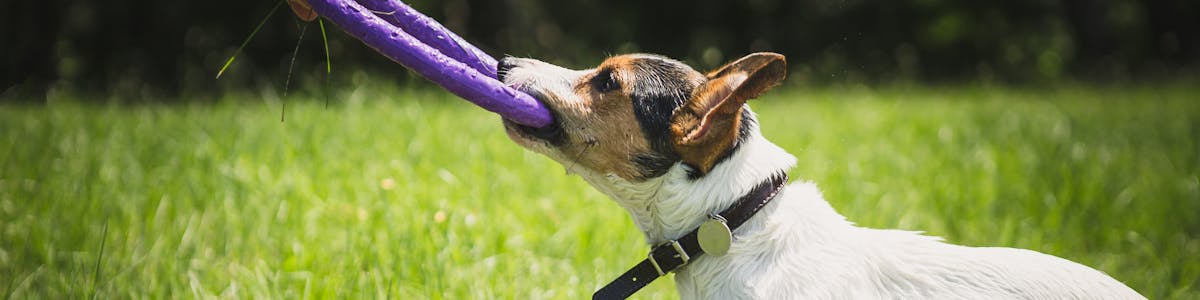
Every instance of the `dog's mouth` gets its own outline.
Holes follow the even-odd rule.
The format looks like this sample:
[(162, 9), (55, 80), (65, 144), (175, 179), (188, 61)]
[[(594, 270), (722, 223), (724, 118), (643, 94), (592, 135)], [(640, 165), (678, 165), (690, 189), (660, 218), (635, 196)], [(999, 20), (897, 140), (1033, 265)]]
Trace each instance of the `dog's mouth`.
[(541, 128), (537, 128), (520, 124), (507, 119), (503, 119), (504, 124), (507, 129), (512, 132), (517, 133), (521, 136), (526, 138), (551, 142), (559, 138), (562, 134), (561, 126), (556, 122)]
[(558, 114), (546, 104), (544, 95), (538, 92), (522, 88), (519, 86), (514, 86), (515, 89), (528, 94), (547, 107), (553, 120), (549, 125), (540, 128), (520, 124), (508, 119), (503, 119), (503, 124), (508, 131), (526, 139), (543, 141), (554, 145), (558, 145), (565, 141), (565, 135), (561, 126)]

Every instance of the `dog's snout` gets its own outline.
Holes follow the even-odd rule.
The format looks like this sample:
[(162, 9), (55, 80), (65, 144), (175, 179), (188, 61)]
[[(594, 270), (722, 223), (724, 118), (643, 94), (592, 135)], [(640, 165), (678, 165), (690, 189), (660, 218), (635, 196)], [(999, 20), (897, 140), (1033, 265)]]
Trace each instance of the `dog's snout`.
[(511, 57), (506, 57), (498, 61), (497, 67), (497, 77), (500, 81), (504, 81), (507, 76), (512, 68), (516, 67), (519, 61), (518, 59)]

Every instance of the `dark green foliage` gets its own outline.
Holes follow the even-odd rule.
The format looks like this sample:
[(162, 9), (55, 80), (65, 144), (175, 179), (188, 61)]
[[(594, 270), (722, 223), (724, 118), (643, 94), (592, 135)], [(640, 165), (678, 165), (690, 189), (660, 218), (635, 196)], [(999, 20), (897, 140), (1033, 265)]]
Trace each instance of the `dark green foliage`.
[[(654, 52), (685, 60), (704, 69), (753, 51), (775, 51), (789, 56), (794, 79), (815, 82), (885, 82), (914, 80), (1037, 83), (1068, 78), (1112, 80), (1146, 80), (1194, 72), (1200, 53), (1200, 3), (1188, 0), (1054, 0), (972, 1), (917, 0), (884, 1), (770, 0), (736, 1), (706, 0), (671, 1), (595, 0), (545, 1), (535, 0), (413, 0), (408, 2), (494, 55), (531, 56), (577, 67), (594, 66), (604, 55), (629, 52)], [(17, 91), (42, 89), (112, 91), (141, 96), (158, 92), (207, 92), (257, 85), (283, 86), (291, 50), (300, 31), (294, 16), (273, 18), (220, 81), (211, 79), (240, 42), (276, 1), (248, 1), (48, 0), (44, 1), (6, 1), (0, 7), (0, 36), (6, 41), (0, 51), (6, 70), (0, 74), (0, 90), (19, 84)], [(343, 70), (401, 73), (400, 68), (340, 32), (330, 35), (330, 52)], [(319, 40), (304, 41), (296, 67), (297, 76), (320, 76), (323, 62)], [(351, 74), (334, 73), (335, 82)]]

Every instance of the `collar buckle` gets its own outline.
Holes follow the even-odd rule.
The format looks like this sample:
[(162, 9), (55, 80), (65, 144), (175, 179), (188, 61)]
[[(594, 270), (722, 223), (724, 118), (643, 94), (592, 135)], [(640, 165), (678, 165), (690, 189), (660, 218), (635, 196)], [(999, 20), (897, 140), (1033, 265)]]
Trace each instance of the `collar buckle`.
[[(649, 252), (648, 259), (659, 276), (663, 276), (667, 273), (684, 266), (690, 261), (690, 257), (680, 243), (675, 240), (670, 240)], [(680, 258), (682, 262), (678, 265), (668, 269), (665, 272), (655, 257), (656, 250), (668, 246), (668, 245), (672, 247), (675, 252), (674, 257)]]

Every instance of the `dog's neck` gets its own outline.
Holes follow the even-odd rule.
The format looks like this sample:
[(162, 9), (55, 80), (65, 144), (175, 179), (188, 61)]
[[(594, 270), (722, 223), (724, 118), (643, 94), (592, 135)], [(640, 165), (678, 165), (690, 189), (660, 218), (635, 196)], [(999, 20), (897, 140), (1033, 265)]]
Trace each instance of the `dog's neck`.
[(580, 172), (581, 176), (598, 190), (607, 195), (628, 211), (637, 227), (644, 232), (648, 242), (653, 245), (678, 238), (697, 227), (710, 214), (717, 213), (733, 205), (736, 200), (773, 175), (787, 171), (795, 165), (796, 159), (784, 150), (765, 139), (757, 128), (751, 128), (748, 135), (741, 141), (730, 157), (719, 163), (707, 174), (698, 178), (690, 178), (689, 173), (690, 168), (680, 163), (675, 164), (665, 175), (640, 182), (629, 182), (615, 175)]

